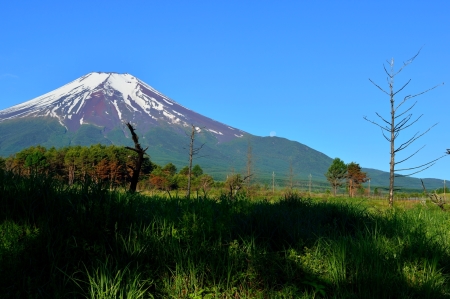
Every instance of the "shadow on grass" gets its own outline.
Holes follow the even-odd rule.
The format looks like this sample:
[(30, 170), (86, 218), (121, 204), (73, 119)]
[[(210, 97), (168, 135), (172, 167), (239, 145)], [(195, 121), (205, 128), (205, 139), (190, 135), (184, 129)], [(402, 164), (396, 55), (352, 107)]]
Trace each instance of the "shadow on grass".
[(215, 199), (158, 198), (109, 191), (102, 186), (91, 182), (76, 186), (69, 187), (45, 177), (24, 178), (0, 171), (0, 287), (3, 298), (146, 298), (152, 296), (158, 298), (402, 298), (445, 298), (449, 293), (448, 281), (450, 258), (447, 248), (448, 240), (438, 223), (449, 220), (446, 214), (420, 209), (408, 213), (392, 211), (381, 214), (368, 213), (361, 205), (319, 202), (293, 195), (276, 203), (250, 201), (244, 198), (231, 200), (225, 196)]

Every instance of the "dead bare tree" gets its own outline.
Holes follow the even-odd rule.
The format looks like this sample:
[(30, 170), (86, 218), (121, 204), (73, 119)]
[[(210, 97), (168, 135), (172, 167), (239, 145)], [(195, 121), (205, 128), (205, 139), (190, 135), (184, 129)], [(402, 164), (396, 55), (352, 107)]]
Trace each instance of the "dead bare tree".
[(201, 149), (203, 148), (204, 144), (204, 143), (200, 146), (196, 148), (194, 146), (195, 137), (195, 133), (199, 131), (200, 130), (199, 128), (194, 126), (195, 125), (190, 125), (192, 126), (192, 130), (190, 135), (189, 158), (189, 163), (188, 180), (186, 198), (188, 199), (190, 198), (191, 188), (192, 168), (193, 156), (198, 154)]
[[(417, 132), (410, 138), (396, 147), (396, 141), (401, 131), (407, 129), (419, 120), (423, 115), (413, 119), (410, 110), (416, 105), (417, 101), (404, 110), (399, 112), (398, 110), (404, 104), (411, 99), (424, 94), (440, 86), (440, 84), (426, 90), (413, 95), (406, 95), (398, 105), (395, 104), (395, 96), (405, 88), (411, 82), (410, 78), (399, 90), (394, 90), (394, 79), (405, 67), (413, 62), (420, 52), (420, 50), (415, 56), (403, 63), (399, 70), (395, 71), (393, 58), (387, 62), (390, 68), (389, 72), (383, 64), (384, 70), (387, 75), (387, 82), (389, 86), (389, 92), (385, 90), (375, 83), (370, 78), (369, 81), (373, 84), (390, 98), (390, 118), (385, 118), (376, 112), (376, 114), (382, 121), (382, 125), (363, 116), (365, 120), (370, 122), (381, 128), (382, 133), (384, 137), (390, 144), (390, 154), (389, 199), (389, 206), (393, 207), (394, 187), (394, 182), (395, 172), (410, 170), (414, 172), (401, 176), (409, 176), (425, 170), (433, 165), (441, 158), (445, 155), (419, 166), (401, 169), (396, 169), (396, 165), (405, 162), (418, 153), (424, 146), (419, 149), (404, 159), (396, 162), (395, 157), (397, 153), (405, 149), (418, 139), (431, 130), (437, 123), (430, 127), (422, 133)], [(390, 135), (386, 136), (385, 132)], [(398, 120), (401, 116), (402, 118)]]
[(228, 189), (229, 187), (230, 194), (229, 192), (230, 199), (234, 199), (233, 198), (237, 193), (244, 185), (247, 180), (253, 175), (251, 174), (242, 178), (240, 174), (232, 174), (234, 175), (227, 176), (227, 180), (225, 181), (225, 185)]
[(421, 179), (422, 186), (424, 191), (424, 194), (430, 198), (431, 202), (438, 206), (443, 212), (444, 210), (445, 199), (443, 196), (439, 196), (436, 192), (436, 191), (433, 193), (428, 193), (425, 187), (423, 180)]
[(144, 155), (147, 153), (145, 153), (148, 148), (143, 149), (140, 144), (138, 138), (138, 136), (136, 135), (134, 127), (129, 122), (125, 124), (128, 128), (132, 136), (132, 139), (134, 143), (135, 147), (133, 148), (126, 146), (125, 148), (133, 151), (137, 153), (138, 156), (136, 162), (135, 166), (128, 166), (132, 171), (132, 175), (130, 179), (130, 183), (129, 192), (134, 193), (136, 190), (142, 165), (144, 160)]

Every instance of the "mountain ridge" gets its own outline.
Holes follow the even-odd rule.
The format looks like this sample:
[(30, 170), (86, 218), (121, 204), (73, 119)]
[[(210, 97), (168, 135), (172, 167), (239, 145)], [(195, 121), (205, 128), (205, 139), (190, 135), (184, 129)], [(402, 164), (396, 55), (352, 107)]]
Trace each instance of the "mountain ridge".
[[(206, 143), (200, 156), (208, 156), (197, 161), (204, 164), (205, 171), (210, 172), (218, 179), (222, 179), (227, 173), (242, 172), (246, 169), (248, 145), (253, 148), (254, 172), (263, 180), (270, 179), (274, 171), (278, 177), (286, 177), (292, 164), (298, 179), (305, 180), (311, 174), (315, 181), (325, 181), (324, 175), (332, 161), (330, 157), (298, 142), (278, 137), (259, 137), (201, 115), (179, 104), (144, 82), (129, 74), (94, 72), (85, 75), (54, 90), (31, 100), (0, 111), (0, 156), (9, 155), (29, 146), (39, 144), (49, 147), (53, 146), (58, 147), (73, 145), (89, 145), (95, 143), (122, 145), (130, 145), (129, 133), (123, 124), (128, 121), (135, 124), (142, 144), (149, 147), (151, 157), (158, 163), (174, 162), (179, 167), (184, 166), (188, 159), (188, 155), (185, 149), (189, 144), (187, 134), (193, 124), (201, 131), (196, 138), (196, 144)], [(374, 175), (372, 185), (387, 185), (386, 173), (378, 170), (367, 170)], [(405, 187), (421, 189), (419, 179), (409, 178), (404, 180)], [(437, 179), (431, 179), (433, 184), (432, 189), (439, 185)]]

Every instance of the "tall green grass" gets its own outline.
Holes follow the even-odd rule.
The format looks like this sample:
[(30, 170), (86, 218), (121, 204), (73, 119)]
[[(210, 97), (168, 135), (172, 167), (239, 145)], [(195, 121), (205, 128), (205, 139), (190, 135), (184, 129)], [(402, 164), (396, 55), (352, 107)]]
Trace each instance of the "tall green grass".
[(406, 211), (393, 209), (382, 212), (372, 212), (363, 202), (339, 201), (322, 201), (302, 198), (293, 194), (274, 203), (263, 200), (249, 200), (243, 194), (232, 201), (226, 196), (193, 199), (153, 197), (110, 191), (106, 187), (89, 182), (76, 186), (67, 186), (45, 177), (21, 177), (5, 172), (0, 172), (0, 298), (446, 298), (450, 296), (449, 277), (450, 268), (449, 235), (450, 216), (432, 207), (419, 207)]

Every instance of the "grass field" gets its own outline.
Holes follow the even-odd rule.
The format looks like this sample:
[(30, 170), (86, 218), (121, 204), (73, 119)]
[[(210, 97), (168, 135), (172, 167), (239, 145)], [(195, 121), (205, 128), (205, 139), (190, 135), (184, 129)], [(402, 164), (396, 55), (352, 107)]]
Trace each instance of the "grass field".
[(0, 170), (0, 298), (446, 298), (450, 297), (449, 275), (450, 271), (450, 218), (448, 212), (442, 211), (431, 204), (424, 205), (416, 201), (397, 202), (393, 209), (388, 209), (386, 201), (377, 200), (321, 197), (310, 199), (294, 193), (277, 199), (247, 198), (243, 193), (232, 200), (225, 195), (216, 195), (206, 198), (187, 199), (174, 195), (170, 198), (157, 195), (131, 194), (113, 191), (92, 183), (70, 187), (45, 177), (20, 177)]

